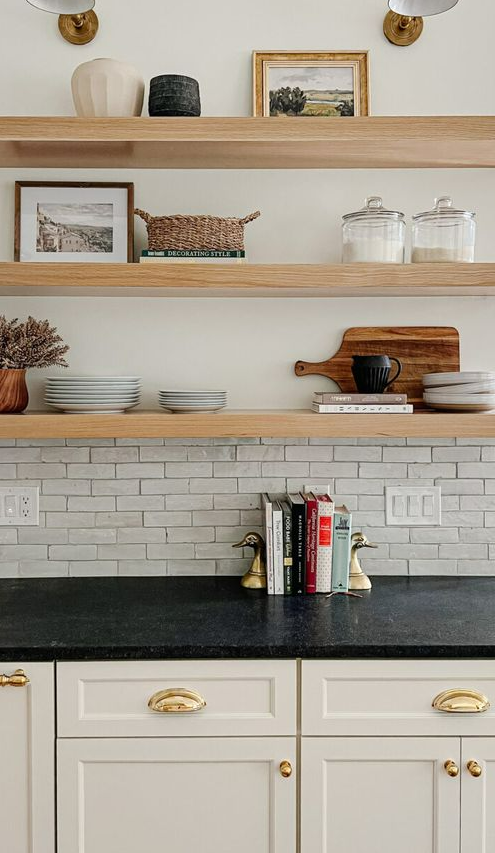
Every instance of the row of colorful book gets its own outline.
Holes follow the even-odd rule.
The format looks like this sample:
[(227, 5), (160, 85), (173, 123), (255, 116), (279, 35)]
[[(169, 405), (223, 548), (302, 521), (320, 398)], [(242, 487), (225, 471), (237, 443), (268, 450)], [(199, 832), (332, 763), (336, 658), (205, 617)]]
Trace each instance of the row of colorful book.
[(336, 507), (329, 494), (299, 493), (283, 495), (272, 495), (266, 493), (262, 495), (264, 511), (264, 528), (266, 545), (267, 593), (275, 595), (291, 595), (338, 592), (346, 592), (348, 588), (351, 542), (351, 514), (345, 506)]
[(145, 250), (141, 252), (140, 263), (170, 263), (174, 264), (178, 263), (225, 264), (241, 264), (245, 262), (245, 252), (234, 250), (198, 250), (165, 249), (161, 250)]

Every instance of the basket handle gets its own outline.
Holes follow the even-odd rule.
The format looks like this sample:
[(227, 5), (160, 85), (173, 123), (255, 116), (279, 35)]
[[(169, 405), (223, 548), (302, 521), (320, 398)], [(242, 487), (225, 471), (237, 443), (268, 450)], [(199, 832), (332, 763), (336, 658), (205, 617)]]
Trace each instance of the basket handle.
[(256, 219), (261, 215), (261, 211), (257, 211), (239, 220), (241, 224), (245, 225), (246, 224)]
[(143, 210), (139, 209), (135, 209), (134, 214), (139, 216), (141, 218), (148, 224), (152, 223), (153, 218), (150, 214)]

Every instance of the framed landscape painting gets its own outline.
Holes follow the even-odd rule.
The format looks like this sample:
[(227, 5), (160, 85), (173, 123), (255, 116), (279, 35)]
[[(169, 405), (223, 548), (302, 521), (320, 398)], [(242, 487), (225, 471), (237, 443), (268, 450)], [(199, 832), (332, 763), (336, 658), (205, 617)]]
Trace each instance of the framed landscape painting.
[(367, 51), (359, 52), (253, 52), (254, 99), (254, 116), (275, 116), (330, 117), (364, 116), (369, 114), (368, 55)]
[(133, 261), (133, 229), (134, 185), (129, 183), (19, 182), (15, 184), (15, 234), (14, 257), (16, 261), (33, 262), (64, 262), (123, 263)]

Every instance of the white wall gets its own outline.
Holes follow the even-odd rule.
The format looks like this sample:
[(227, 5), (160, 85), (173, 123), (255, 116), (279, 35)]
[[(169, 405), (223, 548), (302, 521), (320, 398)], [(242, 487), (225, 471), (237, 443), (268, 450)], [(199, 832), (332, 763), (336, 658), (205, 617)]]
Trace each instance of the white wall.
[[(87, 47), (70, 46), (59, 37), (54, 17), (37, 11), (22, 0), (1, 0), (0, 114), (71, 115), (70, 75), (78, 63), (102, 55), (128, 60), (140, 68), (146, 78), (165, 72), (189, 73), (200, 80), (204, 115), (249, 115), (251, 110), (251, 49), (370, 49), (372, 113), (377, 114), (495, 114), (493, 34), (495, 6), (490, 0), (461, 0), (453, 11), (426, 21), (424, 35), (415, 46), (402, 50), (388, 44), (381, 32), (386, 0), (270, 0), (251, 0), (247, 5), (226, 0), (165, 3), (161, 0), (96, 0), (101, 26), (97, 40)], [(2, 298), (0, 310), (14, 316), (30, 313), (51, 318), (71, 345), (70, 367), (77, 371), (107, 370), (140, 373), (145, 378), (146, 402), (151, 403), (156, 386), (198, 384), (229, 388), (233, 406), (303, 406), (321, 379), (296, 380), (292, 368), (297, 358), (321, 359), (337, 348), (342, 331), (352, 325), (455, 324), (462, 333), (463, 365), (467, 370), (494, 366), (493, 303), (486, 299), (292, 300), (213, 300)], [(340, 255), (340, 215), (360, 206), (366, 194), (381, 193), (387, 205), (411, 213), (431, 207), (435, 195), (452, 192), (458, 205), (477, 210), (479, 223), (478, 260), (495, 261), (492, 235), (495, 176), (492, 172), (180, 172), (44, 172), (32, 170), (0, 173), (0, 259), (12, 258), (13, 182), (17, 179), (134, 179), (137, 204), (155, 213), (206, 212), (240, 216), (260, 207), (263, 218), (248, 227), (247, 240), (252, 262), (336, 262)], [(39, 404), (43, 375), (31, 375), (32, 405)], [(139, 250), (145, 241), (140, 224), (136, 232)]]

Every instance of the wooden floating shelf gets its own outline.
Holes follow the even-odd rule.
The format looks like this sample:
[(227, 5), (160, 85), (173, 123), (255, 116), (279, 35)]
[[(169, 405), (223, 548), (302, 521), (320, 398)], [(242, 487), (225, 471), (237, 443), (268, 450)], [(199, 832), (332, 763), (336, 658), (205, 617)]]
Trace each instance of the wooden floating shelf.
[(147, 438), (296, 437), (423, 437), (432, 438), (455, 437), (495, 437), (495, 414), (448, 414), (421, 412), (411, 415), (318, 415), (308, 410), (240, 411), (227, 410), (218, 414), (176, 415), (157, 411), (138, 411), (117, 415), (74, 415), (39, 412), (0, 416), (0, 438)]
[(0, 294), (4, 296), (123, 296), (214, 297), (355, 297), (479, 296), (495, 295), (495, 264), (413, 264), (399, 265), (385, 264), (285, 265), (117, 264), (0, 263)]
[(242, 169), (451, 168), (495, 168), (495, 116), (418, 117), (362, 117), (333, 121), (327, 119), (214, 117), (188, 118), (134, 118), (4, 117), (0, 120), (0, 168), (78, 168)]

